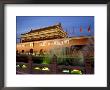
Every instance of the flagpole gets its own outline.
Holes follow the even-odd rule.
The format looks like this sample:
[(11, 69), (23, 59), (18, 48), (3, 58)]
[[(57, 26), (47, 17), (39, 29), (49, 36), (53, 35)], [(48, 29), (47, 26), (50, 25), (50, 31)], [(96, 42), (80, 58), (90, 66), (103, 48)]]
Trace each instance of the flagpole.
[(91, 34), (90, 31), (91, 33), (90, 29), (91, 29), (89, 24), (88, 31), (89, 32), (88, 36), (91, 36)]
[[(80, 26), (80, 33), (82, 32), (82, 26)], [(82, 34), (80, 34), (80, 35), (81, 38)]]

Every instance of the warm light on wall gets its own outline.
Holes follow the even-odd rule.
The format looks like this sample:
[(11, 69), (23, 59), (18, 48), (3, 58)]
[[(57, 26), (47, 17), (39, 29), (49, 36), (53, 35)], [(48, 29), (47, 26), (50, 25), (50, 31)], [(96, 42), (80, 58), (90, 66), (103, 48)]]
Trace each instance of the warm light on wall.
[(24, 47), (26, 45), (23, 44), (20, 46)]
[(62, 41), (54, 41), (54, 45), (58, 45), (69, 44), (69, 40), (66, 40)]
[(49, 41), (48, 44), (49, 45), (50, 45)]
[(33, 43), (30, 43), (30, 47), (33, 47)]
[(69, 40), (64, 40), (65, 45), (66, 44), (69, 44)]
[[(69, 40), (63, 40), (65, 41), (61, 40), (63, 41), (56, 40), (54, 41), (47, 42), (49, 41), (45, 42), (47, 41), (43, 42), (45, 41), (41, 42), (39, 42), (40, 44), (38, 45), (42, 46), (46, 46), (46, 44), (49, 45), (60, 45), (69, 44)], [(32, 46), (32, 45), (31, 44), (31, 46)]]
[(40, 42), (40, 46), (46, 46), (46, 42)]

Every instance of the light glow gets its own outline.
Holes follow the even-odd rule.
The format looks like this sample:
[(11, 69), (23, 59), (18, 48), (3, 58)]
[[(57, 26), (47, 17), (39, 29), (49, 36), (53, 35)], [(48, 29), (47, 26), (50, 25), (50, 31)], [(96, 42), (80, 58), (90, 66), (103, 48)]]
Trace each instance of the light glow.
[(74, 70), (71, 71), (71, 74), (81, 74), (83, 73), (79, 70), (74, 69)]
[(45, 67), (41, 70), (48, 71), (49, 71), (49, 68), (47, 67)]
[(33, 47), (33, 43), (30, 43), (30, 47)]
[(33, 69), (40, 70), (40, 68), (38, 67), (36, 67)]
[(22, 65), (22, 68), (27, 68), (27, 66), (26, 65)]
[(61, 72), (65, 72), (69, 73), (69, 70), (64, 70)]
[(20, 65), (15, 66), (18, 67), (20, 67)]

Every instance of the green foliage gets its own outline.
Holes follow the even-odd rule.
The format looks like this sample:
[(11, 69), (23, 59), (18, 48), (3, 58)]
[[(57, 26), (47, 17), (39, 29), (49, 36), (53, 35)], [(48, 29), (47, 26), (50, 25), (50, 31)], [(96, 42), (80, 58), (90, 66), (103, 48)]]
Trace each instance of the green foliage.
[(33, 62), (39, 64), (50, 64), (51, 60), (51, 57), (47, 56), (34, 56), (33, 58)]
[(82, 58), (77, 58), (73, 57), (75, 58), (71, 57), (66, 57), (64, 58), (59, 58), (58, 61), (59, 66), (60, 65), (64, 65), (69, 66), (67, 65), (76, 66), (82, 66), (84, 64), (82, 60)]
[(43, 57), (39, 56), (35, 56), (37, 57), (32, 57), (33, 63), (42, 64), (43, 61)]
[(51, 59), (50, 61), (50, 59), (52, 58), (48, 57), (43, 57), (43, 63), (41, 64), (50, 64)]

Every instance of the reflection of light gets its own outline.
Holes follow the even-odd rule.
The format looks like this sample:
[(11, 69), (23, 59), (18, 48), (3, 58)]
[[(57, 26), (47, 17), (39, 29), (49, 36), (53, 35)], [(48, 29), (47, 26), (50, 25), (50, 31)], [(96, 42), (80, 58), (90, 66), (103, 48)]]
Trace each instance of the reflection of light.
[(69, 73), (69, 70), (64, 70), (61, 72), (65, 72)]
[(38, 67), (36, 67), (33, 69), (40, 70), (40, 68)]
[(47, 67), (45, 67), (41, 70), (48, 71), (49, 71), (49, 68)]
[(26, 65), (22, 65), (22, 68), (27, 68), (27, 66)]

